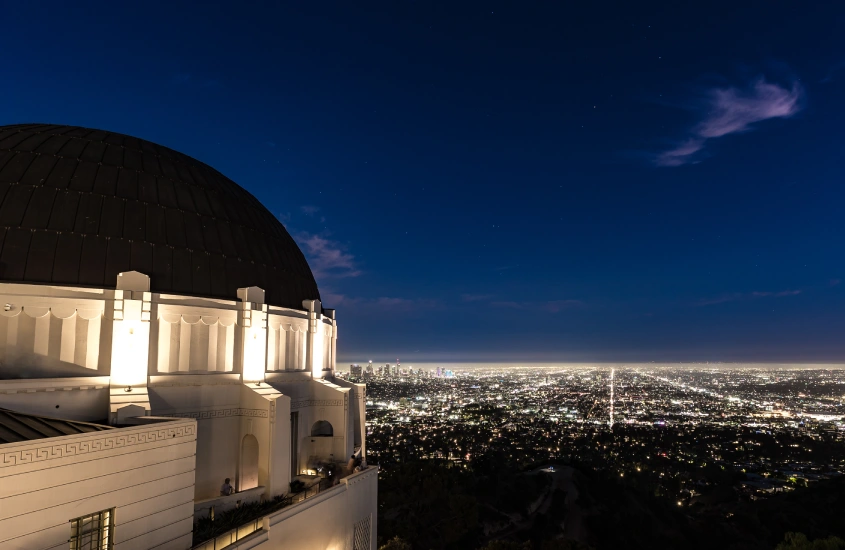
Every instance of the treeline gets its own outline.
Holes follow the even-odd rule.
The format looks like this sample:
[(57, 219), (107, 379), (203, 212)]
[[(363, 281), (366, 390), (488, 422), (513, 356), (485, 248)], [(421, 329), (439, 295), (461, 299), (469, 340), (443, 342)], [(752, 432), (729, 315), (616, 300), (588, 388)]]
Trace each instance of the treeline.
[(566, 511), (563, 501), (566, 495), (560, 490), (550, 495), (551, 503), (542, 513), (528, 512), (531, 504), (552, 489), (547, 475), (527, 475), (509, 466), (501, 457), (484, 455), (465, 468), (443, 461), (422, 461), (405, 463), (382, 472), (379, 484), (379, 510), (378, 531), (379, 545), (391, 550), (544, 550), (670, 548), (731, 550), (736, 549), (840, 549), (836, 537), (845, 538), (845, 479), (825, 480), (812, 486), (758, 501), (733, 500), (727, 503), (689, 506), (661, 497), (654, 487), (620, 478), (609, 472), (579, 468), (577, 505), (583, 516), (588, 546), (561, 539)]

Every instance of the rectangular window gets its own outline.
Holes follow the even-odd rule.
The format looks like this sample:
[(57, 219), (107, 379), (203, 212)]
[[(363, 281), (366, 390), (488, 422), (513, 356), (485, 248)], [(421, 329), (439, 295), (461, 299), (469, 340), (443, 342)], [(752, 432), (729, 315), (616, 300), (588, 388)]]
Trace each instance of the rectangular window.
[(71, 537), (69, 541), (71, 550), (112, 550), (113, 546), (114, 518), (114, 508), (112, 508), (71, 520)]

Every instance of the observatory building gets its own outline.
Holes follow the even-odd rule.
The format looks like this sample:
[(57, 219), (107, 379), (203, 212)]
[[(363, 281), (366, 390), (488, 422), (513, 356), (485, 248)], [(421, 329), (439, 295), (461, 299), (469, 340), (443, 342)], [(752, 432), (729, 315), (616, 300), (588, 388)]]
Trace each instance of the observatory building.
[(322, 308), (318, 288), (305, 258), (282, 224), (252, 195), (209, 166), (176, 151), (126, 135), (63, 125), (0, 125), (0, 549), (112, 549), (375, 549), (377, 468), (366, 468), (364, 387), (334, 377), (337, 330), (336, 311)]

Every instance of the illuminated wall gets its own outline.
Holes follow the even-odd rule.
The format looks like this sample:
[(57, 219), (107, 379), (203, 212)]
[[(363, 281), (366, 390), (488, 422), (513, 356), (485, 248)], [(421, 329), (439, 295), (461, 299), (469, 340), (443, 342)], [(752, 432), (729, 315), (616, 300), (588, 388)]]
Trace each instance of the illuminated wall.
[[(260, 550), (306, 549), (337, 550), (354, 549), (377, 550), (377, 511), (378, 469), (373, 467), (341, 480), (338, 485), (302, 502), (296, 506), (287, 507), (266, 517), (264, 527), (267, 535), (264, 543), (251, 547)], [(319, 526), (319, 528), (303, 528), (303, 526)]]
[(155, 424), (39, 439), (0, 446), (0, 483), (3, 489), (0, 511), (0, 549), (68, 549), (71, 532), (70, 520), (97, 511), (115, 508), (114, 549), (183, 549), (191, 547), (193, 522), (193, 500), (196, 454), (196, 421), (188, 419), (176, 419)]
[(253, 312), (253, 319), (250, 326), (244, 327), (243, 381), (259, 381), (264, 379), (266, 352), (266, 321), (255, 319), (261, 315), (261, 312)]
[(149, 349), (151, 292), (114, 290), (114, 302), (111, 359), (111, 386), (127, 386), (146, 385), (147, 381)]
[(323, 351), (322, 358), (322, 368), (325, 370), (331, 370), (334, 364), (332, 337), (333, 335), (333, 326), (326, 320), (324, 320), (321, 327), (323, 334), (323, 343), (322, 347)]
[(0, 378), (4, 377), (4, 369), (14, 368), (18, 377), (21, 369), (39, 376), (87, 376), (98, 369), (102, 314), (102, 307), (95, 309), (78, 309), (71, 307), (52, 307), (22, 306), (15, 304), (7, 311), (0, 311)]
[(149, 340), (149, 323), (145, 323), (138, 320), (116, 321), (113, 334), (112, 347), (111, 382), (113, 386), (145, 385), (147, 380), (147, 367)]
[(234, 312), (227, 316), (214, 315), (215, 311), (208, 311), (209, 315), (181, 315), (177, 313), (160, 312), (158, 320), (158, 349), (157, 368), (158, 372), (184, 372), (195, 371), (218, 372), (231, 372), (233, 368), (235, 317)]
[(321, 377), (323, 368), (324, 354), (325, 331), (323, 329), (322, 324), (319, 320), (317, 323), (317, 329), (312, 334), (313, 342), (312, 347), (313, 351), (312, 366), (312, 375), (315, 377)]
[(306, 364), (307, 320), (299, 319), (280, 315), (269, 314), (268, 321), (267, 371), (282, 371), (286, 370), (297, 371), (306, 370)]

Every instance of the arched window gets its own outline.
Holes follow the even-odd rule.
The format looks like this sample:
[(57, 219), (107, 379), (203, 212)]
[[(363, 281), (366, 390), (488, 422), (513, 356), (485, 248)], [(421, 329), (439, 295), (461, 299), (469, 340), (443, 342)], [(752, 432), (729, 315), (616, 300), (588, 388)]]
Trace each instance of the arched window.
[(331, 424), (327, 421), (323, 420), (319, 420), (312, 426), (311, 433), (311, 437), (329, 437), (333, 436), (333, 428)]
[(238, 491), (242, 491), (253, 488), (258, 487), (258, 473), (259, 445), (256, 437), (252, 434), (248, 434), (242, 439), (240, 473)]

